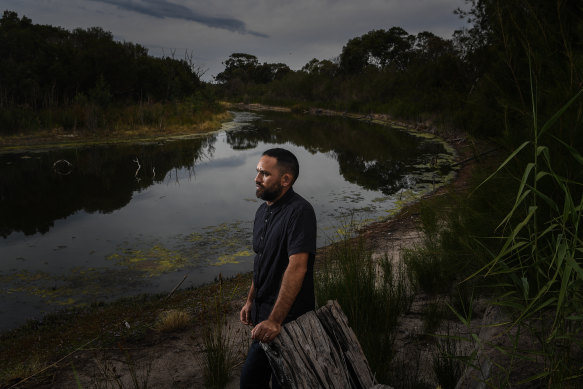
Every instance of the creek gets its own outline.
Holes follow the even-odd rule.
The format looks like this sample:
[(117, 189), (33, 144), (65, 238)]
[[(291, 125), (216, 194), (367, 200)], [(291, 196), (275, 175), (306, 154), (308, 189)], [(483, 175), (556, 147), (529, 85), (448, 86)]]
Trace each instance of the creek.
[(313, 204), (318, 220), (318, 246), (326, 245), (343, 233), (349, 223), (368, 223), (390, 217), (405, 203), (420, 197), (452, 178), (454, 171), (442, 168), (453, 165), (454, 153), (442, 140), (382, 125), (345, 118), (273, 113), (233, 112), (235, 120), (224, 124), (220, 131), (207, 135), (143, 142), (76, 147), (0, 154), (0, 330), (9, 329), (56, 310), (145, 293), (167, 293), (187, 275), (183, 288), (211, 282), (221, 273), (224, 278), (252, 270), (253, 257), (251, 242), (252, 221), (260, 200), (256, 199), (254, 181), (256, 164), (263, 151), (272, 147), (286, 147), (299, 157), (300, 173), (294, 189)]

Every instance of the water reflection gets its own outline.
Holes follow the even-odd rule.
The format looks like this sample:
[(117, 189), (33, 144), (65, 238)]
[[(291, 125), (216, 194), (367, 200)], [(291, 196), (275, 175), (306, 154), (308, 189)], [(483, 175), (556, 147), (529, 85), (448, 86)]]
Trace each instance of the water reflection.
[(442, 180), (431, 161), (451, 158), (440, 142), (419, 138), (405, 132), (347, 119), (270, 113), (260, 116), (237, 112), (235, 121), (224, 126), (224, 131), (204, 137), (163, 142), (112, 145), (0, 155), (0, 284), (0, 329), (20, 324), (26, 319), (64, 306), (77, 305), (144, 292), (167, 292), (188, 274), (187, 287), (210, 281), (221, 272), (226, 276), (251, 269), (252, 255), (250, 246), (251, 222), (259, 202), (254, 195), (255, 166), (262, 152), (269, 147), (282, 146), (294, 151), (300, 162), (300, 177), (295, 186), (297, 191), (312, 202), (318, 217), (320, 245), (324, 245), (344, 219), (355, 217), (365, 222), (385, 217), (402, 201), (432, 189), (434, 184)]
[(114, 145), (21, 154), (7, 154), (0, 156), (0, 215), (0, 235), (4, 237), (15, 231), (20, 231), (28, 235), (48, 232), (55, 220), (62, 219), (79, 211), (109, 213), (125, 206), (131, 201), (133, 192), (138, 192), (156, 183), (161, 183), (173, 170), (184, 169), (194, 174), (194, 167), (198, 160), (212, 157), (216, 134), (203, 138), (172, 143), (163, 147), (159, 144)]
[(289, 143), (300, 146), (312, 153), (332, 153), (339, 163), (340, 173), (346, 180), (367, 189), (381, 191), (388, 196), (412, 184), (405, 175), (414, 170), (419, 171), (419, 162), (423, 163), (424, 157), (444, 154), (443, 144), (435, 142), (424, 142), (412, 135), (397, 131), (387, 131), (387, 127), (336, 117), (324, 117), (312, 116), (298, 120), (298, 116), (277, 114), (266, 114), (267, 119), (252, 126), (247, 126), (227, 134), (227, 141), (235, 150), (253, 149), (261, 142), (268, 144), (282, 144)]

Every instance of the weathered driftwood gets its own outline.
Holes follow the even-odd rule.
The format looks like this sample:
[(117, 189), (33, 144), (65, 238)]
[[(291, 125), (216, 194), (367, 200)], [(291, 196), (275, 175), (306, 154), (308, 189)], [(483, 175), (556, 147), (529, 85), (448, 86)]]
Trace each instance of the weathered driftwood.
[(274, 373), (284, 388), (357, 388), (368, 389), (374, 386), (374, 378), (367, 361), (353, 331), (348, 325), (347, 318), (336, 301), (329, 301), (326, 305), (314, 312), (309, 312), (294, 321), (284, 325), (280, 334), (274, 341), (268, 344), (262, 342), (262, 347), (266, 352)]

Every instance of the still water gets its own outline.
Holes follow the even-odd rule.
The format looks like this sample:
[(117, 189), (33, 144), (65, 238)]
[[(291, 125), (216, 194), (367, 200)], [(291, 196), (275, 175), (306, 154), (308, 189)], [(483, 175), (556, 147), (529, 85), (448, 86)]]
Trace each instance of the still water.
[(228, 276), (252, 270), (251, 233), (252, 221), (260, 200), (256, 199), (254, 181), (256, 164), (263, 150), (273, 147), (285, 147), (295, 153), (300, 162), (300, 174), (294, 189), (312, 203), (316, 211), (319, 229), (318, 244), (323, 246), (337, 237), (337, 231), (351, 219), (364, 223), (388, 217), (402, 204), (433, 189), (453, 175), (437, 168), (453, 161), (452, 152), (438, 139), (419, 137), (402, 130), (338, 117), (297, 116), (293, 114), (234, 112), (234, 119), (215, 134), (191, 138), (134, 144), (105, 145), (34, 152), (0, 154), (0, 330), (11, 328), (55, 310), (142, 293), (167, 293), (187, 275), (183, 287), (195, 286), (214, 280), (219, 273)]

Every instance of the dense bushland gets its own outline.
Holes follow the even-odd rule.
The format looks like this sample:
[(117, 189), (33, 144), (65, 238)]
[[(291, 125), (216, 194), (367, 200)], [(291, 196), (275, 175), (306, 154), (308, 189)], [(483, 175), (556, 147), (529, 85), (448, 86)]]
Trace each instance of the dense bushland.
[[(214, 101), (199, 78), (198, 69), (189, 59), (159, 58), (148, 55), (147, 49), (137, 44), (115, 41), (112, 34), (98, 27), (68, 31), (58, 27), (34, 24), (25, 16), (19, 17), (15, 12), (5, 11), (0, 21), (0, 134), (12, 133), (18, 130), (31, 130), (61, 128), (66, 129), (110, 129), (116, 126), (132, 127), (141, 125), (148, 126), (159, 126), (175, 117), (188, 118), (190, 113), (204, 110), (217, 111)], [(171, 103), (170, 110), (159, 106)], [(161, 110), (168, 111), (161, 117)]]
[[(225, 62), (226, 69), (215, 78), (220, 84), (219, 90), (224, 98), (293, 106), (299, 108), (313, 106), (358, 112), (384, 112), (403, 118), (416, 120), (424, 116), (439, 114), (440, 118), (450, 121), (457, 120), (453, 115), (462, 115), (458, 103), (465, 100), (471, 85), (469, 74), (454, 42), (427, 32), (411, 35), (400, 28), (394, 27), (388, 30), (374, 30), (360, 37), (351, 39), (337, 58), (320, 60), (314, 58), (300, 70), (292, 71), (277, 64), (260, 64), (255, 56), (239, 53), (232, 54)], [(263, 76), (266, 68), (271, 70), (270, 77)]]

